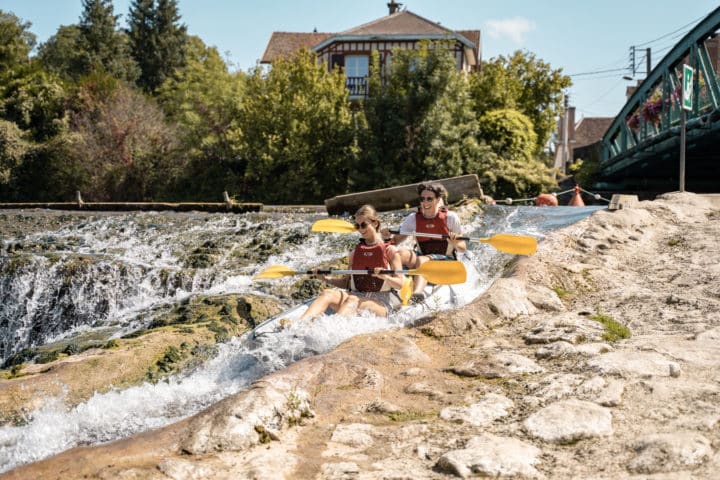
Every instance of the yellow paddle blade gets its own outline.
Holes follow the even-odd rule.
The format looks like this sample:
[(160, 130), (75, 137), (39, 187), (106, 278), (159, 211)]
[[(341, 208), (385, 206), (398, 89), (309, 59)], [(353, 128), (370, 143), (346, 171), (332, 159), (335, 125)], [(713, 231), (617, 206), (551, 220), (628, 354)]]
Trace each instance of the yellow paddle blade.
[(403, 285), (399, 293), (400, 298), (403, 306), (407, 306), (411, 298), (414, 288), (413, 276), (406, 276), (403, 281)]
[(286, 276), (294, 275), (297, 272), (285, 266), (279, 265), (273, 265), (263, 270), (252, 278), (252, 280), (272, 278), (280, 278)]
[(339, 233), (351, 233), (356, 231), (355, 227), (352, 223), (338, 219), (322, 219), (315, 222), (311, 227), (311, 231), (316, 232)]
[(467, 277), (467, 273), (465, 267), (462, 262), (454, 260), (437, 260), (424, 263), (414, 270), (408, 270), (408, 275), (422, 275), (428, 282), (443, 285), (457, 284), (464, 283)]
[(497, 249), (503, 252), (520, 255), (529, 255), (535, 253), (537, 249), (537, 239), (530, 236), (526, 236), (510, 234), (504, 234), (500, 233), (488, 238), (482, 238), (477, 240), (483, 243), (488, 243)]

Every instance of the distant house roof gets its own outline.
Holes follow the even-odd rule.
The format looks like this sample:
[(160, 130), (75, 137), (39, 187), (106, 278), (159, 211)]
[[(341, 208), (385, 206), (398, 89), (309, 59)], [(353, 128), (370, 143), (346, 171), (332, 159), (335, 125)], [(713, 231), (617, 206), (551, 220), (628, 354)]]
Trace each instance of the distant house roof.
[(573, 147), (578, 148), (595, 143), (601, 140), (610, 125), (614, 119), (614, 117), (585, 117), (575, 124), (574, 141)]
[(290, 32), (273, 32), (263, 55), (261, 59), (261, 63), (270, 63), (276, 59), (281, 58), (287, 58), (297, 51), (303, 48), (310, 50), (319, 43), (334, 35), (333, 33), (322, 33), (314, 32), (310, 33)]
[(289, 56), (296, 51), (302, 48), (318, 50), (335, 41), (347, 41), (374, 40), (379, 38), (415, 40), (425, 38), (431, 39), (454, 38), (475, 52), (475, 56), (479, 61), (480, 41), (480, 30), (453, 31), (409, 11), (403, 10), (372, 21), (339, 33), (307, 33), (273, 32), (260, 63), (270, 63), (277, 58)]

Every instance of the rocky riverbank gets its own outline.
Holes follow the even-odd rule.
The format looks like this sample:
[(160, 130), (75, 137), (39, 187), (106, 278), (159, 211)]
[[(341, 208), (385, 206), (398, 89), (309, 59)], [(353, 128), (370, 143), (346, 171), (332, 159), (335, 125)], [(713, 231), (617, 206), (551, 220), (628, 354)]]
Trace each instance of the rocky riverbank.
[(416, 328), (382, 332), (353, 338), (330, 353), (303, 360), (256, 383), (253, 389), (233, 396), (178, 424), (106, 445), (76, 449), (5, 474), (2, 478), (211, 478), (434, 479), (476, 476), (563, 479), (641, 479), (716, 478), (720, 465), (720, 231), (720, 210), (694, 194), (673, 194), (616, 212), (601, 212), (545, 238), (536, 255), (522, 259), (482, 297), (463, 309), (442, 313)]

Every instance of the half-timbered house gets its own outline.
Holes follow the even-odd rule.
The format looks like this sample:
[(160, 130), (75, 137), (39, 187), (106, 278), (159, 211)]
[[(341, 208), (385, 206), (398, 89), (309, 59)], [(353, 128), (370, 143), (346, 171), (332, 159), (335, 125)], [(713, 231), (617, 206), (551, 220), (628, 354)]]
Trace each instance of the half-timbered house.
[(300, 32), (273, 32), (260, 63), (270, 64), (277, 58), (288, 57), (300, 49), (305, 48), (316, 53), (319, 61), (327, 65), (328, 69), (339, 67), (344, 71), (351, 100), (360, 98), (367, 95), (366, 83), (370, 65), (370, 57), (373, 52), (378, 52), (381, 65), (385, 69), (390, 65), (393, 49), (416, 49), (421, 41), (446, 40), (450, 42), (452, 52), (455, 57), (458, 70), (465, 71), (473, 71), (479, 68), (481, 57), (480, 30), (466, 30), (456, 31), (444, 27), (437, 22), (433, 22), (405, 9), (400, 9), (400, 4), (392, 0), (388, 3), (389, 15), (339, 33)]

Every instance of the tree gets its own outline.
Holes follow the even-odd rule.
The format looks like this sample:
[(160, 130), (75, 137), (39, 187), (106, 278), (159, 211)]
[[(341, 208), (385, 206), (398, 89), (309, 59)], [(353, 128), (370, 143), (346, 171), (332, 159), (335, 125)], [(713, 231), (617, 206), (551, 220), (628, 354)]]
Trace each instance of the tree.
[(480, 138), (493, 148), (494, 152), (499, 156), (519, 160), (530, 160), (533, 156), (537, 141), (537, 136), (533, 129), (533, 125), (529, 118), (516, 110), (508, 109), (500, 109), (486, 112), (480, 119)]
[(0, 89), (2, 84), (11, 79), (23, 74), (24, 69), (28, 67), (30, 62), (29, 55), (36, 42), (36, 36), (29, 31), (31, 24), (27, 22), (23, 23), (19, 18), (12, 13), (6, 13), (0, 9)]
[(2, 197), (7, 199), (10, 180), (18, 166), (22, 163), (22, 159), (29, 147), (28, 143), (23, 138), (23, 133), (14, 123), (0, 119), (0, 192)]
[(114, 201), (144, 201), (156, 199), (170, 181), (179, 174), (175, 154), (176, 132), (166, 124), (163, 114), (153, 101), (149, 100), (138, 91), (97, 74), (81, 84), (75, 95), (71, 120), (72, 131), (76, 134), (73, 138), (72, 145), (73, 154), (85, 168), (89, 179), (87, 197), (91, 199)]
[(186, 27), (179, 24), (180, 17), (176, 0), (158, 0), (156, 7), (154, 0), (134, 0), (130, 8), (128, 33), (131, 52), (139, 67), (141, 73), (136, 83), (146, 91), (154, 93), (166, 79), (170, 77), (176, 69), (181, 67), (185, 64), (184, 47), (187, 40)]
[(531, 120), (537, 137), (535, 153), (540, 153), (547, 143), (555, 126), (556, 119), (563, 111), (563, 91), (571, 85), (571, 78), (562, 74), (562, 69), (552, 69), (550, 65), (536, 58), (534, 54), (522, 51), (517, 51), (509, 57), (500, 56), (483, 63), (481, 72), (473, 74), (471, 78), (471, 88), (477, 114), (481, 116), (488, 111), (502, 109), (514, 109), (524, 114)]
[(62, 132), (67, 127), (66, 108), (65, 110), (66, 93), (61, 81), (58, 77), (39, 68), (34, 68), (26, 75), (7, 83), (5, 93), (6, 97), (0, 102), (4, 118), (14, 122), (21, 128), (27, 131), (35, 141), (44, 141)]
[(262, 201), (281, 203), (316, 202), (345, 189), (348, 183), (349, 167), (354, 157), (353, 121), (343, 75), (336, 72), (328, 72), (326, 65), (318, 63), (315, 53), (302, 50), (291, 58), (275, 61), (267, 74), (258, 66), (248, 78), (237, 129), (234, 133), (238, 137), (239, 157), (245, 164), (245, 190), (247, 196)]
[(120, 15), (114, 15), (112, 0), (83, 0), (83, 12), (79, 22), (80, 35), (78, 48), (80, 59), (78, 70), (73, 72), (73, 76), (77, 79), (94, 71), (105, 71), (117, 78), (132, 81), (137, 77), (138, 70), (136, 64), (130, 56), (125, 34), (117, 30), (117, 21)]
[(470, 100), (467, 84), (461, 73), (457, 71), (456, 64), (446, 42), (424, 42), (415, 50), (394, 50), (389, 71), (380, 68), (377, 56), (372, 57), (369, 85), (369, 96), (364, 105), (366, 129), (361, 138), (362, 160), (352, 176), (356, 181), (356, 187), (363, 189), (380, 187), (400, 183), (409, 183), (440, 176), (461, 174), (473, 169), (478, 156), (477, 124)]
[(81, 31), (79, 25), (69, 25), (67, 26), (60, 26), (55, 34), (39, 46), (38, 51), (37, 59), (41, 66), (48, 71), (56, 74), (65, 79), (72, 79), (80, 76), (81, 72), (85, 72), (86, 56), (82, 53), (81, 42)]
[(238, 155), (235, 135), (244, 88), (242, 73), (230, 73), (226, 64), (215, 47), (208, 47), (197, 37), (189, 37), (185, 50), (186, 65), (174, 72), (157, 91), (157, 99), (170, 120), (178, 125), (181, 148), (187, 161), (184, 177), (176, 189), (183, 193), (183, 199), (195, 198), (201, 200), (219, 197), (222, 191), (239, 192), (245, 172), (243, 162)]

